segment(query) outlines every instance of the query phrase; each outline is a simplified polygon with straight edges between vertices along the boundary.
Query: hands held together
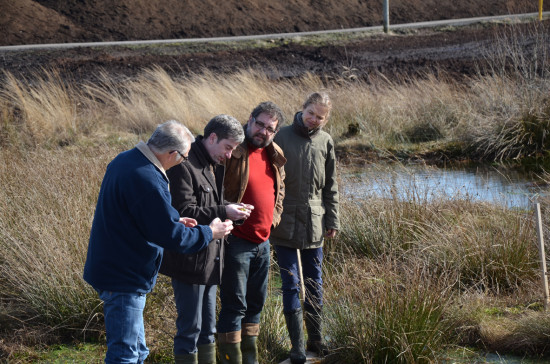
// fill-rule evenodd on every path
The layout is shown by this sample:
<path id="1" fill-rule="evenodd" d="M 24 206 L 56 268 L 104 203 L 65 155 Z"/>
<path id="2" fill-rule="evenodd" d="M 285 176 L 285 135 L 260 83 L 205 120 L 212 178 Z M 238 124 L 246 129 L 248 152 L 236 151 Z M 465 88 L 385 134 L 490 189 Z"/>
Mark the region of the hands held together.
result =
<path id="1" fill-rule="evenodd" d="M 228 218 L 223 222 L 218 218 L 214 219 L 209 226 L 212 230 L 214 239 L 218 239 L 222 238 L 226 236 L 230 233 L 233 228 L 233 221 L 244 220 L 248 218 L 255 207 L 249 204 L 240 203 L 238 204 L 232 204 L 226 205 L 226 213 Z"/>
<path id="2" fill-rule="evenodd" d="M 233 221 L 244 220 L 248 218 L 254 208 L 254 206 L 249 204 L 240 203 L 238 204 L 232 204 L 226 205 L 226 211 L 227 217 Z"/>
<path id="3" fill-rule="evenodd" d="M 213 235 L 213 239 L 220 239 L 226 236 L 230 233 L 233 228 L 233 222 L 228 219 L 223 222 L 219 218 L 215 218 L 209 225 L 212 231 Z M 181 223 L 188 227 L 192 228 L 198 224 L 196 220 L 192 218 L 185 217 L 181 217 L 179 221 Z"/>

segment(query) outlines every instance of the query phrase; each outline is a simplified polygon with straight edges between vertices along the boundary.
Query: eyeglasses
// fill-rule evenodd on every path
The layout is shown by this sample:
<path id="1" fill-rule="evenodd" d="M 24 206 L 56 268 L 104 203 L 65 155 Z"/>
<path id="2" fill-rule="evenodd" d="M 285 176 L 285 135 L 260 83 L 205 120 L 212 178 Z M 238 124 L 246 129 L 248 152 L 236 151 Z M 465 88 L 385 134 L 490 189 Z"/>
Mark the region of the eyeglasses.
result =
<path id="1" fill-rule="evenodd" d="M 266 127 L 266 126 L 263 122 L 256 119 L 257 118 L 252 118 L 252 119 L 260 130 L 266 130 L 268 134 L 272 135 L 273 134 L 277 131 L 271 127 Z"/>
<path id="2" fill-rule="evenodd" d="M 189 158 L 189 157 L 184 155 L 184 154 L 177 150 L 176 151 L 183 159 L 183 161 L 187 161 Z"/>

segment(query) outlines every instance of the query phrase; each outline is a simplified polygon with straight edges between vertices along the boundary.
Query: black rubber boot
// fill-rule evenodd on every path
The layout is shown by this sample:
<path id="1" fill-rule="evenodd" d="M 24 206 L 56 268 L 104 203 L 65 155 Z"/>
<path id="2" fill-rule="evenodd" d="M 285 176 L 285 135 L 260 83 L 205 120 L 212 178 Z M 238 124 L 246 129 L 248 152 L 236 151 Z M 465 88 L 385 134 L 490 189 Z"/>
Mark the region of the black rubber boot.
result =
<path id="1" fill-rule="evenodd" d="M 292 347 L 290 351 L 290 360 L 292 364 L 302 364 L 306 362 L 306 355 L 304 345 L 303 318 L 303 314 L 301 309 L 299 309 L 290 313 L 285 313 L 285 318 L 288 331 Z"/>
<path id="2" fill-rule="evenodd" d="M 321 311 L 317 312 L 313 310 L 306 310 L 305 314 L 305 318 L 306 328 L 308 336 L 307 345 L 307 350 L 315 353 L 319 356 L 326 356 L 328 353 L 328 349 L 322 338 L 322 320 L 320 312 Z"/>

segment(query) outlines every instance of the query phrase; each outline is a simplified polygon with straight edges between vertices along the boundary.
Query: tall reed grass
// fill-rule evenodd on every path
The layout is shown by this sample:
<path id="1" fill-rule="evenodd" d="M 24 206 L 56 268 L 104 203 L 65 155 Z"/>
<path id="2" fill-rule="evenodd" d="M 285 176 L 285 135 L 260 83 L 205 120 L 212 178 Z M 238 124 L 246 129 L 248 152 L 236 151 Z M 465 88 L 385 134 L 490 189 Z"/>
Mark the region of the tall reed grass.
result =
<path id="1" fill-rule="evenodd" d="M 71 83 L 60 79 L 59 74 L 55 71 L 45 71 L 37 74 L 36 84 L 26 79 L 20 79 L 11 74 L 6 74 L 4 86 L 0 91 L 0 96 L 4 107 L 2 111 L 4 119 L 3 125 L 4 129 L 10 126 L 18 130 L 17 136 L 23 138 L 26 143 L 37 145 L 50 143 L 54 141 L 64 144 L 72 144 L 75 140 L 76 136 L 81 134 L 85 131 L 80 128 L 84 121 L 79 116 L 78 109 L 83 98 Z"/>
<path id="2" fill-rule="evenodd" d="M 2 187 L 0 194 L 0 321 L 4 322 L 10 318 L 15 326 L 42 324 L 51 328 L 47 335 L 53 337 L 61 333 L 78 335 L 86 326 L 88 321 L 100 308 L 96 293 L 82 280 L 82 273 L 93 212 L 104 169 L 109 159 L 113 157 L 113 151 L 103 150 L 101 154 L 75 148 L 57 151 L 13 150 L 0 150 L 0 183 Z"/>
<path id="3" fill-rule="evenodd" d="M 550 33 L 546 24 L 537 22 L 526 28 L 511 27 L 500 33 L 496 41 L 486 51 L 487 62 L 479 73 L 485 76 L 474 79 L 471 86 L 472 94 L 468 99 L 467 104 L 472 111 L 471 116 L 472 121 L 464 130 L 463 138 L 484 158 L 499 159 L 519 158 L 544 155 L 550 145 L 547 135 L 550 127 L 550 101 L 548 90 L 550 90 Z"/>
<path id="4" fill-rule="evenodd" d="M 427 266 L 403 264 L 389 257 L 385 259 L 375 260 L 356 259 L 347 257 L 344 262 L 334 263 L 338 267 L 332 267 L 336 272 L 330 275 L 327 284 L 329 306 L 327 334 L 334 351 L 327 359 L 327 363 L 431 363 L 442 346 L 449 342 L 452 324 L 444 318 L 444 314 L 451 304 L 453 284 L 443 276 L 434 277 Z"/>

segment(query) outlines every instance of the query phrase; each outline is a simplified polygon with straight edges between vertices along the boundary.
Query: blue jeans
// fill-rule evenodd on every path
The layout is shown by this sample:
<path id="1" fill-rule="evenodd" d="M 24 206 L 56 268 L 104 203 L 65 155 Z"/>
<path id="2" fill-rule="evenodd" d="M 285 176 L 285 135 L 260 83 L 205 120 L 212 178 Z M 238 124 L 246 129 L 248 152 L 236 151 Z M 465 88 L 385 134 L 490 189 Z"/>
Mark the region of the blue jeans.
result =
<path id="1" fill-rule="evenodd" d="M 172 286 L 174 291 L 175 301 L 178 316 L 176 320 L 177 333 L 174 339 L 174 355 L 178 355 L 191 354 L 197 352 L 197 345 L 203 345 L 215 342 L 216 308 L 216 300 L 217 286 L 212 286 L 193 284 L 188 284 L 172 278 Z"/>
<path id="2" fill-rule="evenodd" d="M 323 248 L 315 248 L 313 249 L 300 249 L 303 278 L 306 292 L 305 296 L 304 309 L 307 311 L 316 311 L 321 309 L 323 304 L 322 277 Z M 301 308 L 299 296 L 301 282 L 300 284 L 297 255 L 297 249 L 280 246 L 275 246 L 280 272 L 282 282 L 283 300 L 283 312 L 289 313 Z"/>
<path id="3" fill-rule="evenodd" d="M 270 244 L 268 240 L 260 244 L 253 243 L 241 238 L 230 235 L 228 239 L 229 243 L 225 250 L 223 275 L 220 290 L 221 308 L 218 320 L 218 332 L 224 333 L 240 331 L 243 324 L 259 324 L 261 314 L 267 295 L 267 286 L 270 261 Z"/>
<path id="4" fill-rule="evenodd" d="M 104 301 L 103 308 L 106 331 L 107 351 L 105 359 L 105 363 L 109 364 L 122 363 L 143 363 L 149 352 L 145 340 L 143 313 L 146 301 L 146 294 L 113 292 L 107 291 L 99 291 L 99 298 Z"/>

